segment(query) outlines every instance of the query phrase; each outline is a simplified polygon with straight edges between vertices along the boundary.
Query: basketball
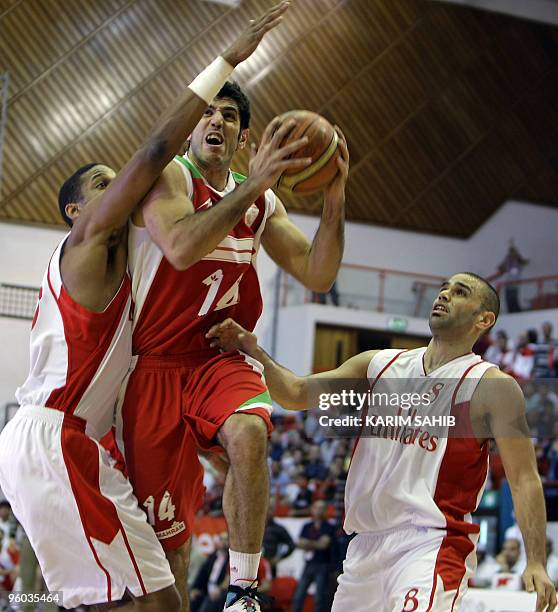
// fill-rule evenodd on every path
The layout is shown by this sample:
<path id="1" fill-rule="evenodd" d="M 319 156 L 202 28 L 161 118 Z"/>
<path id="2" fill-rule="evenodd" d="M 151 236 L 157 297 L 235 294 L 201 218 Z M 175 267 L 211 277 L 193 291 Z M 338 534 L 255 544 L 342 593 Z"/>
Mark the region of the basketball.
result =
<path id="1" fill-rule="evenodd" d="M 338 167 L 336 162 L 338 157 L 338 135 L 331 123 L 315 112 L 304 110 L 292 110 L 280 116 L 282 123 L 290 119 L 295 119 L 297 124 L 290 133 L 283 145 L 305 136 L 309 139 L 307 145 L 298 150 L 291 156 L 292 158 L 307 157 L 312 158 L 312 163 L 307 167 L 301 170 L 287 170 L 283 173 L 278 182 L 277 188 L 300 194 L 311 194 L 320 191 L 330 183 L 337 173 Z"/>

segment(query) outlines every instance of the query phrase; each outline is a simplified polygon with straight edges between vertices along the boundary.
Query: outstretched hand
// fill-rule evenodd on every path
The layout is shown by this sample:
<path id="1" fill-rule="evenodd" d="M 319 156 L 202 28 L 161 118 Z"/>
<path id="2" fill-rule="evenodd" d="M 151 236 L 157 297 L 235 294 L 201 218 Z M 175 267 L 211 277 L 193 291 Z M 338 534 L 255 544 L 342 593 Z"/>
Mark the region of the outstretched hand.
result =
<path id="1" fill-rule="evenodd" d="M 248 58 L 256 49 L 266 33 L 281 23 L 283 16 L 290 4 L 288 0 L 284 0 L 271 8 L 258 19 L 250 21 L 249 25 L 246 29 L 237 39 L 222 55 L 225 60 L 234 67 Z"/>
<path id="2" fill-rule="evenodd" d="M 256 335 L 246 330 L 232 319 L 228 318 L 222 322 L 212 326 L 205 337 L 210 340 L 210 346 L 219 348 L 225 351 L 229 351 L 240 350 L 252 356 L 256 351 L 258 347 Z"/>

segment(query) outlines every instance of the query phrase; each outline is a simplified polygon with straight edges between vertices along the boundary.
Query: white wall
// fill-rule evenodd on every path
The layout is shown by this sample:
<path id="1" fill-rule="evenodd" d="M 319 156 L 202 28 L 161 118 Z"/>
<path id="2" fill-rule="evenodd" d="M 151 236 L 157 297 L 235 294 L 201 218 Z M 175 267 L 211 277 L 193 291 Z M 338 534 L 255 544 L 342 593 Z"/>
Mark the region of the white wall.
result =
<path id="1" fill-rule="evenodd" d="M 65 232 L 42 228 L 0 223 L 0 283 L 11 283 L 37 287 L 41 285 L 42 276 L 52 254 Z M 6 403 L 15 401 L 14 395 L 15 389 L 26 379 L 29 363 L 29 348 L 28 340 L 31 321 L 0 317 L 0 407 Z"/>
<path id="2" fill-rule="evenodd" d="M 513 238 L 516 245 L 522 255 L 530 261 L 523 271 L 524 278 L 558 274 L 558 208 L 529 204 L 510 200 L 503 206 L 467 241 L 466 259 L 475 271 L 481 274 L 490 275 L 494 272 L 498 263 L 503 259 L 508 247 L 509 239 Z"/>

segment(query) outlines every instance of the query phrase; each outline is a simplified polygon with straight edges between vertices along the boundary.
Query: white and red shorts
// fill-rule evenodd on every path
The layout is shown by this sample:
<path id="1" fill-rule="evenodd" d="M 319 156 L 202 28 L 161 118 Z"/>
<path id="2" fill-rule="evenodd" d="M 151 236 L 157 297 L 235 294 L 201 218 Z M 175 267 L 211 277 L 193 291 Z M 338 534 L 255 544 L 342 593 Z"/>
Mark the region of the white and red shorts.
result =
<path id="1" fill-rule="evenodd" d="M 0 486 L 10 502 L 15 515 L 21 523 L 37 556 L 49 591 L 62 591 L 64 606 L 73 608 L 80 605 L 117 601 L 122 598 L 126 589 L 137 597 L 171 586 L 174 580 L 161 546 L 139 507 L 129 482 L 114 466 L 106 450 L 85 433 L 85 420 L 50 408 L 27 406 L 20 408 L 0 434 Z"/>
<path id="2" fill-rule="evenodd" d="M 462 534 L 449 535 L 447 531 L 438 529 L 423 529 L 410 527 L 379 534 L 359 534 L 350 542 L 331 612 L 443 612 L 458 611 L 467 587 L 467 583 L 476 566 L 475 544 L 477 536 L 469 536 Z"/>

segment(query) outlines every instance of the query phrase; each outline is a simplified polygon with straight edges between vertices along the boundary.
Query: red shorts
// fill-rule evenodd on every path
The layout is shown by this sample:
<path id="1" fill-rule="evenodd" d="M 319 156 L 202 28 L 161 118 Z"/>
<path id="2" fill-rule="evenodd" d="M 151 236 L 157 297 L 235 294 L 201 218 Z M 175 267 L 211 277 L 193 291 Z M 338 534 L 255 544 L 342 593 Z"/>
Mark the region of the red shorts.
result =
<path id="1" fill-rule="evenodd" d="M 222 451 L 216 440 L 217 432 L 229 416 L 237 412 L 255 414 L 263 418 L 271 432 L 271 401 L 262 374 L 262 365 L 238 352 L 222 353 L 210 359 L 203 354 L 172 357 L 140 356 L 128 380 L 122 407 L 118 419 L 118 437 L 122 440 L 128 474 L 140 506 L 144 509 L 164 549 L 169 550 L 177 548 L 187 541 L 191 533 L 194 517 L 203 500 L 203 469 L 197 455 L 197 450 Z"/>

